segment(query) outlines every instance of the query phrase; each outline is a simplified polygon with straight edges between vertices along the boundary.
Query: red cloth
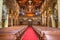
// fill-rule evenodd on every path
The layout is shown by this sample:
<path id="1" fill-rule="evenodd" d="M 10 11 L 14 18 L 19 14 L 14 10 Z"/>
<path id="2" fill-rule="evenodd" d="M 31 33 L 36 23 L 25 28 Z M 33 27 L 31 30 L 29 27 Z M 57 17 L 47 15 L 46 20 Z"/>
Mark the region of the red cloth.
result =
<path id="1" fill-rule="evenodd" d="M 38 37 L 34 31 L 32 27 L 28 27 L 24 34 L 23 35 L 21 39 L 22 40 L 38 40 Z"/>

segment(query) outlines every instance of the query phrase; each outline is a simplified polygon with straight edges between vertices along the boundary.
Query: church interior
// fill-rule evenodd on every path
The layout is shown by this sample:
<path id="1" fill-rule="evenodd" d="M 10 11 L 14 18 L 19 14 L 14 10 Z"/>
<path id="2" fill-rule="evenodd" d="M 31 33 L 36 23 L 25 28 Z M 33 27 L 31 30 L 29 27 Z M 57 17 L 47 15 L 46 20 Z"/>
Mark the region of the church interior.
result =
<path id="1" fill-rule="evenodd" d="M 0 0 L 0 40 L 60 40 L 60 0 Z"/>

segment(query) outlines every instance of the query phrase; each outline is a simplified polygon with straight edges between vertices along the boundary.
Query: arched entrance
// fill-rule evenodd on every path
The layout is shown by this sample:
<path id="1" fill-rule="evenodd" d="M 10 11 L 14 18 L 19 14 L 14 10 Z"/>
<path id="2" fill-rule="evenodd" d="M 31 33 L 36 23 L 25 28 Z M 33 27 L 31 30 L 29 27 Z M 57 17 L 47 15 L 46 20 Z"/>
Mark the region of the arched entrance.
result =
<path id="1" fill-rule="evenodd" d="M 26 20 L 28 21 L 28 25 L 31 26 L 33 25 L 33 19 L 29 18 Z"/>

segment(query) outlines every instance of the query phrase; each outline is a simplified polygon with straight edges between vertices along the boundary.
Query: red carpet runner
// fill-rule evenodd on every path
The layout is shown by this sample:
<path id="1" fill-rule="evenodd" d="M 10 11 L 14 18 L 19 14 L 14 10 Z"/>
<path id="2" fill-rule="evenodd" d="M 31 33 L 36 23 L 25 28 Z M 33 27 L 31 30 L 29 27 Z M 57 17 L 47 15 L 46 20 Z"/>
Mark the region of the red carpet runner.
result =
<path id="1" fill-rule="evenodd" d="M 22 40 L 38 40 L 37 34 L 35 33 L 32 27 L 28 27 L 24 34 L 23 35 L 21 39 Z"/>

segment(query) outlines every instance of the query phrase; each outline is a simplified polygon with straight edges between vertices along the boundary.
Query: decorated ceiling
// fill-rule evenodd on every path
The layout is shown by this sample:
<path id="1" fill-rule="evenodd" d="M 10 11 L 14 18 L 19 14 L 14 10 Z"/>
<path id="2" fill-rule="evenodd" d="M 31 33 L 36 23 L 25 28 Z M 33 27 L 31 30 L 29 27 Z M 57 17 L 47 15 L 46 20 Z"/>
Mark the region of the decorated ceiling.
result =
<path id="1" fill-rule="evenodd" d="M 47 11 L 50 6 L 51 8 L 56 4 L 56 0 L 55 1 L 53 0 L 12 0 L 14 1 L 10 0 L 4 0 L 4 4 L 6 4 L 7 8 L 14 11 L 14 12 L 19 13 L 23 15 L 30 15 L 31 16 L 35 15 L 39 15 L 43 13 L 44 13 L 44 10 L 45 12 L 47 8 Z M 27 13 L 28 13 L 29 14 L 27 14 Z"/>

